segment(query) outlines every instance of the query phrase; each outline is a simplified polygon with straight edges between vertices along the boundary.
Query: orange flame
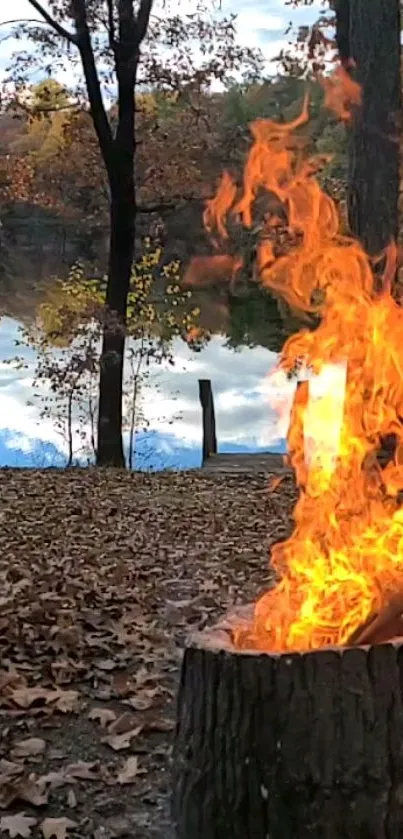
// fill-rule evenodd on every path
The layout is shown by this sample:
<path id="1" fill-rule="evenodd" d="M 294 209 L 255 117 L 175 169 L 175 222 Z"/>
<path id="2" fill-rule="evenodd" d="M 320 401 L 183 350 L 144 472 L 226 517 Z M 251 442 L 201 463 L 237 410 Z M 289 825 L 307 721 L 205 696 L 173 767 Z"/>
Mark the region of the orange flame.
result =
<path id="1" fill-rule="evenodd" d="M 316 178 L 318 160 L 301 160 L 290 133 L 308 119 L 308 104 L 305 100 L 300 118 L 290 125 L 277 125 L 269 120 L 258 120 L 250 126 L 254 140 L 245 168 L 241 197 L 227 174 L 219 191 L 219 200 L 210 202 L 206 214 L 209 230 L 225 237 L 229 215 L 238 216 L 246 227 L 252 224 L 255 197 L 263 191 L 276 194 L 287 216 L 288 248 L 279 254 L 268 234 L 270 219 L 259 240 L 257 260 L 261 282 L 303 311 L 320 310 L 321 322 L 315 331 L 302 330 L 285 343 L 279 367 L 289 373 L 303 362 L 314 378 L 298 387 L 291 417 L 287 446 L 301 492 L 294 511 L 295 529 L 290 539 L 272 548 L 272 565 L 281 579 L 277 586 L 262 596 L 256 605 L 253 626 L 247 637 L 240 631 L 236 637 L 237 645 L 266 650 L 313 649 L 330 645 L 343 645 L 372 612 L 379 612 L 393 595 L 403 590 L 403 512 L 397 497 L 403 486 L 403 360 L 401 349 L 403 311 L 391 297 L 390 288 L 397 256 L 393 246 L 388 250 L 383 291 L 379 293 L 369 258 L 356 240 L 343 235 L 334 201 L 322 191 Z M 394 461 L 382 468 L 375 457 L 383 436 L 395 434 L 398 442 Z M 313 438 L 313 449 L 307 453 L 307 438 Z M 324 385 L 332 370 L 331 390 Z"/>
<path id="2" fill-rule="evenodd" d="M 341 64 L 331 76 L 322 78 L 321 83 L 325 94 L 324 105 L 335 113 L 338 118 L 346 122 L 350 121 L 352 117 L 352 110 L 360 105 L 362 100 L 362 92 L 361 87 L 351 76 L 347 69 Z"/>

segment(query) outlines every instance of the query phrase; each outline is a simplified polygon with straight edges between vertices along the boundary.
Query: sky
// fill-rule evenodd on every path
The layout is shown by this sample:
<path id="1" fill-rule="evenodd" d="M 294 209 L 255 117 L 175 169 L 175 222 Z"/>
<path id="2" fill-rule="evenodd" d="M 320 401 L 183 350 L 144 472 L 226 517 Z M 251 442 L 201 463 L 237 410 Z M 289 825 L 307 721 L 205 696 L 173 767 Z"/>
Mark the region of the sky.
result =
<path id="1" fill-rule="evenodd" d="M 284 450 L 285 425 L 278 426 L 276 415 L 269 403 L 268 373 L 275 362 L 275 356 L 263 348 L 245 349 L 235 354 L 225 348 L 223 340 L 216 338 L 201 355 L 196 356 L 179 344 L 175 346 L 175 367 L 168 370 L 156 372 L 147 396 L 147 415 L 151 431 L 139 440 L 139 447 L 144 449 L 144 465 L 150 464 L 149 448 L 158 453 L 154 460 L 158 466 L 197 466 L 200 462 L 201 430 L 201 412 L 198 401 L 197 378 L 211 378 L 214 390 L 219 444 L 222 450 L 234 449 L 239 446 L 246 451 L 279 447 Z M 4 317 L 0 322 L 0 465 L 57 465 L 63 462 L 63 442 L 51 422 L 40 419 L 39 399 L 33 399 L 32 386 L 35 364 L 33 353 L 25 352 L 27 368 L 15 372 L 7 361 L 16 353 L 14 342 L 18 334 L 18 325 Z M 262 49 L 270 70 L 277 70 L 273 60 L 290 39 L 286 34 L 291 19 L 295 28 L 316 19 L 320 4 L 296 10 L 292 9 L 282 0 L 221 0 L 222 13 L 236 12 L 237 16 L 238 39 L 243 44 Z M 26 44 L 5 38 L 9 28 L 5 21 L 38 17 L 27 0 L 14 0 L 11 5 L 3 1 L 0 6 L 0 80 L 15 48 L 25 49 Z M 186 14 L 194 10 L 197 0 L 180 0 L 172 5 L 175 10 L 179 8 Z M 290 386 L 284 385 L 285 397 L 290 400 Z M 60 81 L 68 82 L 68 75 Z"/>
<path id="2" fill-rule="evenodd" d="M 285 34 L 291 21 L 294 28 L 313 22 L 317 18 L 321 3 L 315 1 L 312 6 L 293 9 L 283 0 L 222 0 L 221 7 L 223 14 L 235 13 L 237 17 L 238 41 L 251 47 L 260 47 L 269 63 L 276 57 L 281 49 L 287 45 L 290 36 Z M 11 19 L 18 20 L 22 18 L 38 18 L 38 14 L 33 9 L 28 0 L 14 0 L 9 4 L 3 0 L 0 4 L 0 38 L 9 28 L 4 24 Z M 15 42 L 4 40 L 0 44 L 0 74 L 3 72 L 15 47 Z M 174 10 L 181 9 L 184 14 L 192 12 L 197 5 L 198 0 L 167 0 Z M 20 41 L 19 48 L 24 48 L 24 44 Z M 275 65 L 271 64 L 271 69 L 275 70 Z M 43 0 L 46 7 L 47 0 Z"/>

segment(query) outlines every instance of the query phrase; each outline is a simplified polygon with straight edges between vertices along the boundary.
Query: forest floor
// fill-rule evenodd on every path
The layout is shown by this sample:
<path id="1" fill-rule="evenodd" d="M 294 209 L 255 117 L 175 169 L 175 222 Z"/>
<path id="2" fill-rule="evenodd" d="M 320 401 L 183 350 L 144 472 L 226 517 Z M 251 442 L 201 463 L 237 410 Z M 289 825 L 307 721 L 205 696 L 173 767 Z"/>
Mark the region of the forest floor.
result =
<path id="1" fill-rule="evenodd" d="M 67 839 L 169 839 L 170 753 L 175 713 L 175 699 L 185 634 L 214 622 L 229 606 L 254 600 L 269 582 L 268 545 L 287 535 L 295 492 L 290 476 L 269 488 L 267 476 L 208 477 L 199 472 L 147 476 L 95 470 L 56 471 L 0 470 L 0 836 Z"/>

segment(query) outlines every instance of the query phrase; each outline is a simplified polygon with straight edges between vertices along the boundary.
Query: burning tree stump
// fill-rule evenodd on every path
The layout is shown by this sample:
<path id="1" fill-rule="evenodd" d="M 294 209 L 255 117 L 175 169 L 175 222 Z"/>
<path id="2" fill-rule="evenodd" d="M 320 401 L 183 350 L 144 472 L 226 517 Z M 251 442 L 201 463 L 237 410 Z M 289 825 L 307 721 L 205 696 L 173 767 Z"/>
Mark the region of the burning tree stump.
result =
<path id="1" fill-rule="evenodd" d="M 397 642 L 373 646 L 277 655 L 242 652 L 232 649 L 229 637 L 204 634 L 194 637 L 185 653 L 179 698 L 177 733 L 174 754 L 174 786 L 173 811 L 179 839 L 347 839 L 400 839 L 403 835 L 403 648 Z"/>

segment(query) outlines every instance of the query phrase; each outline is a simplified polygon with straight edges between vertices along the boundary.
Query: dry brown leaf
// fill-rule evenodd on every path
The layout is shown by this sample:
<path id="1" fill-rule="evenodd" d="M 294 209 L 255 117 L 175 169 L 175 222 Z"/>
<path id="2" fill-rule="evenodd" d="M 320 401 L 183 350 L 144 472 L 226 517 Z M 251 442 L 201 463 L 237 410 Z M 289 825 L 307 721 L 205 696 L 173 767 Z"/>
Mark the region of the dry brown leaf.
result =
<path id="1" fill-rule="evenodd" d="M 131 693 L 133 689 L 132 676 L 128 673 L 121 671 L 113 674 L 113 683 L 115 691 L 120 697 L 126 696 Z"/>
<path id="2" fill-rule="evenodd" d="M 71 828 L 77 827 L 77 823 L 68 818 L 62 817 L 60 818 L 48 818 L 43 821 L 40 826 L 44 839 L 66 839 L 67 831 Z"/>
<path id="3" fill-rule="evenodd" d="M 15 758 L 35 756 L 43 753 L 46 748 L 46 742 L 41 738 L 29 738 L 18 742 L 14 745 L 11 751 L 11 756 Z"/>
<path id="4" fill-rule="evenodd" d="M 60 688 L 54 691 L 50 691 L 46 699 L 46 705 L 50 704 L 62 713 L 67 713 L 72 712 L 77 709 L 77 702 L 79 698 L 79 695 L 78 691 L 72 690 L 63 690 Z"/>
<path id="5" fill-rule="evenodd" d="M 144 774 L 146 770 L 140 769 L 137 756 L 132 756 L 127 758 L 124 765 L 120 771 L 117 777 L 118 783 L 122 785 L 130 784 L 134 782 L 136 778 L 139 774 Z"/>
<path id="6" fill-rule="evenodd" d="M 85 762 L 78 762 L 68 765 L 64 770 L 64 776 L 67 782 L 77 780 L 96 780 L 98 777 L 98 763 L 96 762 L 89 763 Z"/>
<path id="7" fill-rule="evenodd" d="M 103 738 L 101 742 L 105 743 L 111 747 L 115 751 L 123 750 L 130 747 L 131 743 L 131 740 L 138 736 L 138 735 L 142 730 L 144 726 L 140 725 L 135 728 L 128 731 L 124 733 L 119 735 L 115 735 L 111 734 Z"/>
<path id="8" fill-rule="evenodd" d="M 25 812 L 21 812 L 14 815 L 4 816 L 0 819 L 0 830 L 2 835 L 4 831 L 8 833 L 11 839 L 16 839 L 16 837 L 22 837 L 22 839 L 28 839 L 31 835 L 31 828 L 37 824 L 37 819 L 25 815 Z"/>
<path id="9" fill-rule="evenodd" d="M 79 692 L 72 690 L 64 690 L 60 688 L 52 690 L 41 687 L 24 687 L 13 689 L 10 693 L 10 698 L 18 707 L 26 709 L 31 707 L 35 702 L 44 703 L 47 705 L 51 705 L 61 712 L 66 713 L 74 710 L 79 696 Z"/>
<path id="10" fill-rule="evenodd" d="M 9 670 L 0 670 L 0 692 L 3 693 L 5 689 L 11 685 L 19 685 L 20 687 L 24 685 L 25 681 L 24 677 L 15 670 L 11 669 Z"/>
<path id="11" fill-rule="evenodd" d="M 88 720 L 96 720 L 100 722 L 101 728 L 105 729 L 108 725 L 116 720 L 116 716 L 115 712 L 107 708 L 96 707 L 91 709 L 88 715 Z"/>
<path id="12" fill-rule="evenodd" d="M 159 694 L 159 687 L 152 689 L 146 689 L 131 697 L 129 697 L 125 700 L 125 704 L 129 704 L 132 708 L 138 711 L 142 711 L 147 710 L 152 707 L 154 698 Z"/>
<path id="13" fill-rule="evenodd" d="M 45 701 L 49 692 L 47 689 L 39 687 L 22 687 L 13 689 L 9 694 L 11 699 L 18 707 L 26 709 L 32 706 L 36 701 Z"/>
<path id="14" fill-rule="evenodd" d="M 48 792 L 54 789 L 57 789 L 65 785 L 68 781 L 65 775 L 65 771 L 62 769 L 59 771 L 50 772 L 45 775 L 40 776 L 38 779 L 37 784 L 41 791 L 47 790 Z"/>
<path id="15" fill-rule="evenodd" d="M 14 776 L 21 774 L 24 770 L 23 766 L 19 763 L 12 762 L 5 759 L 0 759 L 0 778 L 3 776 L 8 776 L 11 778 Z"/>
<path id="16" fill-rule="evenodd" d="M 123 734 L 134 729 L 136 726 L 136 721 L 133 714 L 129 712 L 125 712 L 116 719 L 108 726 L 108 730 L 109 734 Z"/>
<path id="17" fill-rule="evenodd" d="M 103 671 L 111 671 L 117 668 L 117 662 L 112 659 L 106 659 L 95 662 L 95 667 Z"/>
<path id="18" fill-rule="evenodd" d="M 3 783 L 0 776 L 0 808 L 6 809 L 16 801 L 20 800 L 35 806 L 41 806 L 47 803 L 48 793 L 43 790 L 39 784 L 32 780 L 28 779 L 16 780 L 12 781 L 6 776 Z"/>

